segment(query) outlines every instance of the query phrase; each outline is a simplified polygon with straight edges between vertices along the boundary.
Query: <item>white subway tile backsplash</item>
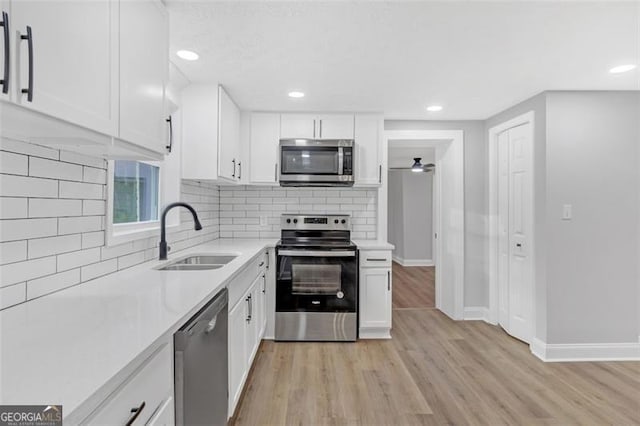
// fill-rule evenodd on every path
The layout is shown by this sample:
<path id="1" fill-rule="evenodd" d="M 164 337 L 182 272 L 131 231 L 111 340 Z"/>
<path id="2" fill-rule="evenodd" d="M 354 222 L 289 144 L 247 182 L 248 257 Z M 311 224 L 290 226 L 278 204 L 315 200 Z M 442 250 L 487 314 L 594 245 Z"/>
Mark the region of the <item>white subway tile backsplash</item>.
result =
<path id="1" fill-rule="evenodd" d="M 80 269 L 75 269 L 60 273 L 54 275 L 33 280 L 27 282 L 27 299 L 33 299 L 80 283 Z"/>
<path id="2" fill-rule="evenodd" d="M 57 272 L 59 272 L 99 262 L 101 260 L 100 253 L 100 247 L 82 250 L 58 255 L 57 258 Z"/>
<path id="3" fill-rule="evenodd" d="M 35 157 L 48 158 L 58 160 L 60 155 L 58 150 L 53 149 L 35 144 L 27 143 L 10 139 L 2 138 L 0 140 L 0 150 L 23 154 Z"/>
<path id="4" fill-rule="evenodd" d="M 0 288 L 0 310 L 22 302 L 26 301 L 26 282 Z"/>
<path id="5" fill-rule="evenodd" d="M 28 252 L 29 258 L 36 258 L 74 251 L 81 249 L 81 237 L 78 233 L 74 235 L 59 236 L 44 238 L 32 239 L 28 240 Z"/>
<path id="6" fill-rule="evenodd" d="M 5 197 L 43 197 L 54 198 L 58 196 L 58 181 L 56 180 L 10 175 L 4 174 L 0 174 L 0 181 L 1 195 Z"/>
<path id="7" fill-rule="evenodd" d="M 0 243 L 0 265 L 16 262 L 22 261 L 27 259 L 27 243 L 26 239 L 21 241 L 14 241 L 10 242 Z"/>
<path id="8" fill-rule="evenodd" d="M 91 279 L 123 269 L 157 257 L 158 237 L 142 238 L 120 246 L 105 247 L 106 185 L 107 173 L 105 160 L 0 138 L 0 173 L 0 295 L 0 309 Z M 219 237 L 220 193 L 218 186 L 209 182 L 181 181 L 181 199 L 192 203 L 198 212 L 204 227 L 202 231 L 194 232 L 191 216 L 185 211 L 180 212 L 181 226 L 168 229 L 168 239 L 174 252 Z M 252 197 L 251 191 L 245 191 L 245 197 Z M 230 212 L 235 204 L 228 204 Z"/>
<path id="9" fill-rule="evenodd" d="M 64 151 L 60 151 L 60 161 L 77 164 L 106 169 L 106 162 L 103 158 L 92 157 L 84 155 L 77 153 Z"/>
<path id="10" fill-rule="evenodd" d="M 53 274 L 56 272 L 56 261 L 55 256 L 7 264 L 0 267 L 0 287 L 2 287 L 40 277 Z"/>
<path id="11" fill-rule="evenodd" d="M 78 216 L 82 215 L 82 200 L 53 199 L 33 198 L 29 200 L 29 217 L 33 218 L 44 217 L 59 217 Z"/>
<path id="12" fill-rule="evenodd" d="M 52 236 L 57 234 L 57 218 L 48 218 L 46 219 L 24 219 L 4 220 L 0 221 L 0 242 L 12 241 Z"/>
<path id="13" fill-rule="evenodd" d="M 104 216 L 84 216 L 82 217 L 62 217 L 58 218 L 58 234 L 61 235 L 99 231 L 103 229 L 103 224 Z"/>
<path id="14" fill-rule="evenodd" d="M 60 189 L 59 194 L 60 198 L 87 199 L 95 199 L 99 200 L 103 199 L 103 185 L 87 183 L 64 181 L 59 181 Z"/>
<path id="15" fill-rule="evenodd" d="M 86 182 L 107 185 L 107 177 L 106 170 L 93 167 L 83 166 L 83 181 Z"/>
<path id="16" fill-rule="evenodd" d="M 82 200 L 82 214 L 86 216 L 93 215 L 106 215 L 106 201 L 102 200 Z"/>
<path id="17" fill-rule="evenodd" d="M 102 276 L 112 273 L 117 271 L 118 263 L 117 259 L 112 259 L 82 267 L 81 270 L 81 280 L 82 282 L 86 281 Z"/>
<path id="18" fill-rule="evenodd" d="M 42 177 L 54 179 L 81 181 L 83 173 L 82 166 L 79 165 L 52 160 L 32 157 L 29 162 L 29 176 Z"/>
<path id="19" fill-rule="evenodd" d="M 0 173 L 23 175 L 28 175 L 28 156 L 9 152 L 5 151 L 0 151 Z"/>
<path id="20" fill-rule="evenodd" d="M 27 211 L 28 203 L 26 198 L 20 198 L 0 197 L 0 219 L 8 219 L 27 218 Z"/>
<path id="21" fill-rule="evenodd" d="M 96 232 L 83 233 L 81 237 L 81 248 L 84 249 L 103 246 L 105 242 L 105 236 L 104 231 L 98 231 Z"/>

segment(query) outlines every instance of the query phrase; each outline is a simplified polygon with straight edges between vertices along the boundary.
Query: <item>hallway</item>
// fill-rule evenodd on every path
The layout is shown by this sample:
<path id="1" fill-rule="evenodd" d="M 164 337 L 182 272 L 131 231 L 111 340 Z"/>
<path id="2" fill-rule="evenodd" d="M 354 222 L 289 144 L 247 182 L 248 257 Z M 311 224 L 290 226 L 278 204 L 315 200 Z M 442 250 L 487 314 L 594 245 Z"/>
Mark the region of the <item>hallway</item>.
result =
<path id="1" fill-rule="evenodd" d="M 393 309 L 420 308 L 435 308 L 435 267 L 432 266 L 428 267 L 419 266 L 411 267 L 405 267 L 394 261 L 392 268 L 393 274 Z"/>

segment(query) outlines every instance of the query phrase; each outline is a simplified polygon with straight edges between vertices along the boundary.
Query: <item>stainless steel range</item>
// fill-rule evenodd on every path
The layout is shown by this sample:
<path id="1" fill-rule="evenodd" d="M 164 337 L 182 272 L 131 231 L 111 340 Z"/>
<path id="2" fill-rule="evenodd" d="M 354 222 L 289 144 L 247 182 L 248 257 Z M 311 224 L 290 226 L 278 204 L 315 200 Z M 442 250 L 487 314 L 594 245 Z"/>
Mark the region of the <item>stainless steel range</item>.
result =
<path id="1" fill-rule="evenodd" d="M 357 248 L 350 240 L 351 230 L 350 215 L 294 215 L 284 214 L 281 219 L 281 240 L 276 247 L 277 261 L 276 310 L 275 341 L 355 341 L 357 336 L 358 265 Z"/>

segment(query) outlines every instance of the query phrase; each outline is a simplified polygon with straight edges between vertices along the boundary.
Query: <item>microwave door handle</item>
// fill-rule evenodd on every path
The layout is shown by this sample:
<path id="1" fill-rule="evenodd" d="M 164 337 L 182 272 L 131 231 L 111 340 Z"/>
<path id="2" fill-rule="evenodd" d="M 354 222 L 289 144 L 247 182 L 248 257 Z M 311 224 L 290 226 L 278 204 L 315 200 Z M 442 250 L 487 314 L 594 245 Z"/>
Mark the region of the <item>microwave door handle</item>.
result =
<path id="1" fill-rule="evenodd" d="M 338 175 L 343 175 L 344 173 L 344 152 L 343 147 L 339 147 L 338 150 Z"/>

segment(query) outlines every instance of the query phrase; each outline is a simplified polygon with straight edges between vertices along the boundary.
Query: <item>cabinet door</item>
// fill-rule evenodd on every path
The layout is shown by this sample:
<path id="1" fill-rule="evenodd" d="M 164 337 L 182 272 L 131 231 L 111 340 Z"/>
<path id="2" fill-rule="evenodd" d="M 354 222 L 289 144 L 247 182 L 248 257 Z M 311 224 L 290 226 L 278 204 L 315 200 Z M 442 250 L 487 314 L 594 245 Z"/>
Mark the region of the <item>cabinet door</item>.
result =
<path id="1" fill-rule="evenodd" d="M 382 179 L 381 154 L 382 136 L 384 123 L 382 117 L 378 115 L 367 115 L 364 114 L 355 116 L 355 156 L 354 160 L 355 174 L 355 185 L 380 185 Z"/>
<path id="2" fill-rule="evenodd" d="M 247 362 L 248 356 L 248 352 L 246 344 L 248 307 L 247 296 L 244 296 L 229 313 L 228 322 L 228 338 L 229 386 L 229 408 L 228 415 L 232 416 L 237 402 L 240 396 L 246 373 L 248 369 Z"/>
<path id="3" fill-rule="evenodd" d="M 166 11 L 160 2 L 155 0 L 142 0 L 138 1 L 120 1 L 120 127 L 119 138 L 150 150 L 163 153 L 167 142 L 167 113 L 164 101 L 164 93 L 168 78 L 168 17 Z"/>
<path id="4" fill-rule="evenodd" d="M 317 133 L 315 116 L 310 114 L 281 114 L 281 127 L 280 138 L 283 139 L 302 138 L 311 139 L 315 138 Z"/>
<path id="5" fill-rule="evenodd" d="M 147 426 L 171 426 L 175 424 L 174 406 L 174 402 L 172 397 L 168 397 L 166 401 L 161 405 L 147 424 Z"/>
<path id="6" fill-rule="evenodd" d="M 56 1 L 34 0 L 30 1 L 12 0 L 9 18 L 13 68 L 10 85 L 15 102 L 27 108 L 109 135 L 117 135 L 118 117 L 117 93 L 118 81 L 118 2 L 105 0 L 86 1 L 82 0 Z M 31 28 L 33 63 L 29 62 L 29 42 L 19 38 L 27 35 L 27 27 Z M 20 90 L 29 88 L 30 69 L 33 75 L 32 86 L 32 101 Z M 136 28 L 135 37 L 144 37 L 144 32 Z M 143 49 L 136 49 L 136 53 L 142 53 Z"/>
<path id="7" fill-rule="evenodd" d="M 278 171 L 278 156 L 280 133 L 280 115 L 272 113 L 255 113 L 251 115 L 250 132 L 250 175 L 251 183 L 268 183 L 272 184 L 277 183 Z"/>
<path id="8" fill-rule="evenodd" d="M 379 328 L 391 328 L 392 293 L 391 269 L 387 268 L 361 268 L 360 277 L 360 327 Z"/>
<path id="9" fill-rule="evenodd" d="M 250 289 L 249 319 L 246 338 L 247 354 L 247 369 L 249 369 L 260 341 L 259 335 L 260 307 L 259 309 L 260 301 L 260 297 L 259 295 L 261 287 L 262 278 L 259 276 L 254 281 Z"/>
<path id="10" fill-rule="evenodd" d="M 316 137 L 319 139 L 354 139 L 354 116 L 347 114 L 328 114 L 319 116 L 317 120 L 317 128 Z"/>
<path id="11" fill-rule="evenodd" d="M 219 176 L 232 181 L 237 181 L 239 169 L 238 164 L 240 160 L 239 156 L 240 134 L 240 110 L 225 90 L 220 85 L 219 89 L 218 128 Z"/>
<path id="12" fill-rule="evenodd" d="M 262 338 L 263 338 L 266 326 L 266 295 L 267 279 L 266 277 L 267 271 L 264 271 L 259 280 L 257 292 L 257 302 L 256 306 L 257 318 L 257 328 L 258 332 L 257 337 L 257 345 L 258 347 Z"/>

